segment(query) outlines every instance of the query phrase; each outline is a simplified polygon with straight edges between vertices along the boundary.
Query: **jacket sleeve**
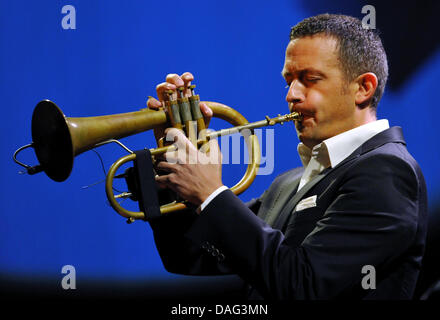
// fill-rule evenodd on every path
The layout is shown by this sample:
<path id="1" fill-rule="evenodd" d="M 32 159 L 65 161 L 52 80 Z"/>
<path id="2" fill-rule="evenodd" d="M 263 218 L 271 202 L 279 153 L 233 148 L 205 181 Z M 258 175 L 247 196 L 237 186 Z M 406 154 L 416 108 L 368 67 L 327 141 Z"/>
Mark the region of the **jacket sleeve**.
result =
<path id="1" fill-rule="evenodd" d="M 185 235 L 199 216 L 193 208 L 178 212 L 170 213 L 149 222 L 152 229 L 156 247 L 161 258 L 163 265 L 168 272 L 187 275 L 209 275 L 230 274 L 236 273 L 225 264 L 221 263 L 222 257 L 218 255 L 214 248 L 211 247 L 201 246 L 193 241 Z M 250 201 L 244 205 L 256 214 L 261 204 L 261 197 L 250 200 Z M 161 200 L 166 199 L 161 194 Z"/>
<path id="2" fill-rule="evenodd" d="M 199 218 L 188 231 L 187 236 L 201 247 L 208 243 L 217 248 L 225 257 L 223 262 L 254 287 L 264 298 L 287 299 L 327 299 L 337 297 L 346 289 L 361 281 L 361 268 L 366 265 L 380 266 L 396 258 L 409 247 L 414 238 L 417 226 L 418 206 L 418 179 L 411 166 L 397 157 L 384 155 L 360 160 L 341 177 L 338 192 L 313 231 L 308 235 L 300 246 L 292 247 L 288 245 L 289 226 L 285 237 L 281 232 L 270 227 L 257 217 L 230 191 L 224 191 L 206 207 Z"/>

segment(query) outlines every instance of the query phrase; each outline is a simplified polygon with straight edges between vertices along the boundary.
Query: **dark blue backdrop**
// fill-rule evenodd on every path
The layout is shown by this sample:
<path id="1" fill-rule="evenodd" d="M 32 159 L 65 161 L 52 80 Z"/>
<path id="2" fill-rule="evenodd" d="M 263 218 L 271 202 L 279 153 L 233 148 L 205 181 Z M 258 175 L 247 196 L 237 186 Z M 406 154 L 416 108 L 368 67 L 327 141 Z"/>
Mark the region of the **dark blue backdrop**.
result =
<path id="1" fill-rule="evenodd" d="M 155 95 L 155 86 L 169 73 L 191 71 L 196 77 L 197 91 L 203 99 L 222 102 L 237 109 L 251 121 L 261 120 L 264 116 L 286 112 L 284 81 L 280 75 L 290 27 L 306 17 L 320 12 L 310 12 L 301 1 L 168 1 L 164 4 L 158 1 L 109 1 L 0 1 L 0 92 L 2 108 L 1 140 L 0 247 L 0 275 L 19 277 L 52 277 L 61 279 L 61 267 L 68 264 L 76 267 L 78 277 L 97 279 L 144 279 L 174 277 L 164 270 L 155 248 L 149 226 L 141 221 L 128 226 L 107 204 L 103 184 L 85 189 L 80 188 L 104 178 L 98 157 L 92 151 L 76 157 L 72 176 L 64 183 L 55 183 L 43 174 L 32 176 L 17 174 L 20 169 L 11 159 L 14 149 L 31 141 L 30 124 L 33 108 L 39 100 L 46 98 L 56 102 L 67 116 L 92 116 L 135 111 L 144 107 L 148 95 Z M 438 78 L 440 70 L 440 50 L 431 54 L 397 91 L 388 90 L 379 106 L 379 118 L 388 118 L 391 125 L 403 126 L 409 149 L 419 162 L 426 176 L 431 210 L 439 196 L 438 143 Z M 260 177 L 240 198 L 247 200 L 262 193 L 277 174 L 300 164 L 296 151 L 297 139 L 292 126 L 284 126 L 275 132 L 275 167 L 273 175 Z M 70 4 L 76 8 L 76 30 L 63 30 L 61 7 Z M 145 133 L 122 140 L 133 149 L 152 146 L 152 133 Z M 99 149 L 107 169 L 124 152 L 116 146 L 106 146 Z M 224 181 L 231 186 L 244 171 L 244 166 L 225 166 Z M 25 152 L 20 157 L 28 162 L 37 162 L 31 151 Z M 358 17 L 362 16 L 359 4 Z M 381 29 L 381 19 L 376 24 Z"/>

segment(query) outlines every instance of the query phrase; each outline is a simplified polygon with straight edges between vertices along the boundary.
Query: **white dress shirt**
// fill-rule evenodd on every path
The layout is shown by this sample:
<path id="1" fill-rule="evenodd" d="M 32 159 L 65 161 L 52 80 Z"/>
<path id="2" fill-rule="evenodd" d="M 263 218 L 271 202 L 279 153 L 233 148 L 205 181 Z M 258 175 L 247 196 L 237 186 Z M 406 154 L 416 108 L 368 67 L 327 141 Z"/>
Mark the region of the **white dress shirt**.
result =
<path id="1" fill-rule="evenodd" d="M 302 143 L 299 143 L 297 149 L 302 163 L 305 169 L 298 188 L 298 191 L 315 176 L 328 167 L 335 167 L 365 142 L 377 134 L 389 128 L 389 122 L 385 119 L 374 121 L 344 132 L 328 139 L 310 149 Z M 210 195 L 201 205 L 198 209 L 201 211 L 219 194 L 228 188 L 225 186 L 221 186 Z"/>
<path id="2" fill-rule="evenodd" d="M 327 139 L 318 145 L 314 146 L 312 150 L 302 143 L 298 143 L 298 151 L 305 170 L 299 184 L 298 191 L 315 176 L 328 167 L 335 167 L 365 142 L 377 134 L 389 128 L 389 122 L 385 119 L 374 121 L 347 131 Z"/>

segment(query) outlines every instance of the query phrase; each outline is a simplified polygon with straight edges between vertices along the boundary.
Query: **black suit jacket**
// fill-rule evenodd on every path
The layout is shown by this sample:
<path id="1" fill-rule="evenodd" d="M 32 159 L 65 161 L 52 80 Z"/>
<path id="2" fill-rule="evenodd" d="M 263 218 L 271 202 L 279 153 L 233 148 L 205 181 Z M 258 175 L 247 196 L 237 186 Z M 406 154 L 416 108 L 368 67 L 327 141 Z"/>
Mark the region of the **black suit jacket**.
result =
<path id="1" fill-rule="evenodd" d="M 165 267 L 170 272 L 186 274 L 207 274 L 236 273 L 252 287 L 249 298 L 284 299 L 332 299 L 336 298 L 363 299 L 408 299 L 412 298 L 421 265 L 425 244 L 427 225 L 427 199 L 425 182 L 418 164 L 407 151 L 401 128 L 393 127 L 378 134 L 366 142 L 336 167 L 325 170 L 296 193 L 302 169 L 294 169 L 278 177 L 260 199 L 254 200 L 247 206 L 229 190 L 223 192 L 210 203 L 199 216 L 190 211 L 172 214 L 151 222 L 157 247 Z M 361 286 L 362 280 L 367 274 L 362 273 L 363 266 L 374 266 L 376 274 L 376 289 L 365 289 Z M 300 200 L 314 195 L 317 196 L 316 206 L 299 211 L 294 210 Z"/>

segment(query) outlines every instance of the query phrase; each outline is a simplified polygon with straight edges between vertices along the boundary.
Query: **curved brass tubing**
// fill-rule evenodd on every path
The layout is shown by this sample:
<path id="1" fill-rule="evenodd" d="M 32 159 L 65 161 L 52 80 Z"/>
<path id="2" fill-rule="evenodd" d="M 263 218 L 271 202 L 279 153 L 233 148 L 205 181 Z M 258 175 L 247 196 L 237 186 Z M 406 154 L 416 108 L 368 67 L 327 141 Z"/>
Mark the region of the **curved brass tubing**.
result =
<path id="1" fill-rule="evenodd" d="M 116 200 L 113 190 L 113 179 L 119 167 L 128 162 L 132 161 L 136 158 L 136 154 L 130 154 L 119 159 L 113 164 L 108 172 L 106 179 L 106 194 L 111 206 L 122 216 L 129 219 L 129 223 L 137 219 L 145 219 L 145 213 L 141 211 L 130 211 L 122 207 Z M 257 174 L 261 158 L 258 138 L 252 134 L 247 137 L 248 152 L 250 157 L 246 172 L 241 180 L 237 184 L 229 189 L 237 195 L 238 195 L 245 191 L 253 182 Z M 221 103 L 205 101 L 205 103 L 213 110 L 213 116 L 219 118 L 228 122 L 235 126 L 245 125 L 249 123 L 239 112 Z M 188 206 L 183 202 L 179 202 L 177 203 L 172 203 L 160 206 L 160 210 L 161 214 L 164 214 L 184 209 Z M 171 147 L 165 147 L 158 151 L 158 149 L 151 149 L 151 154 L 155 155 L 166 152 Z"/>

